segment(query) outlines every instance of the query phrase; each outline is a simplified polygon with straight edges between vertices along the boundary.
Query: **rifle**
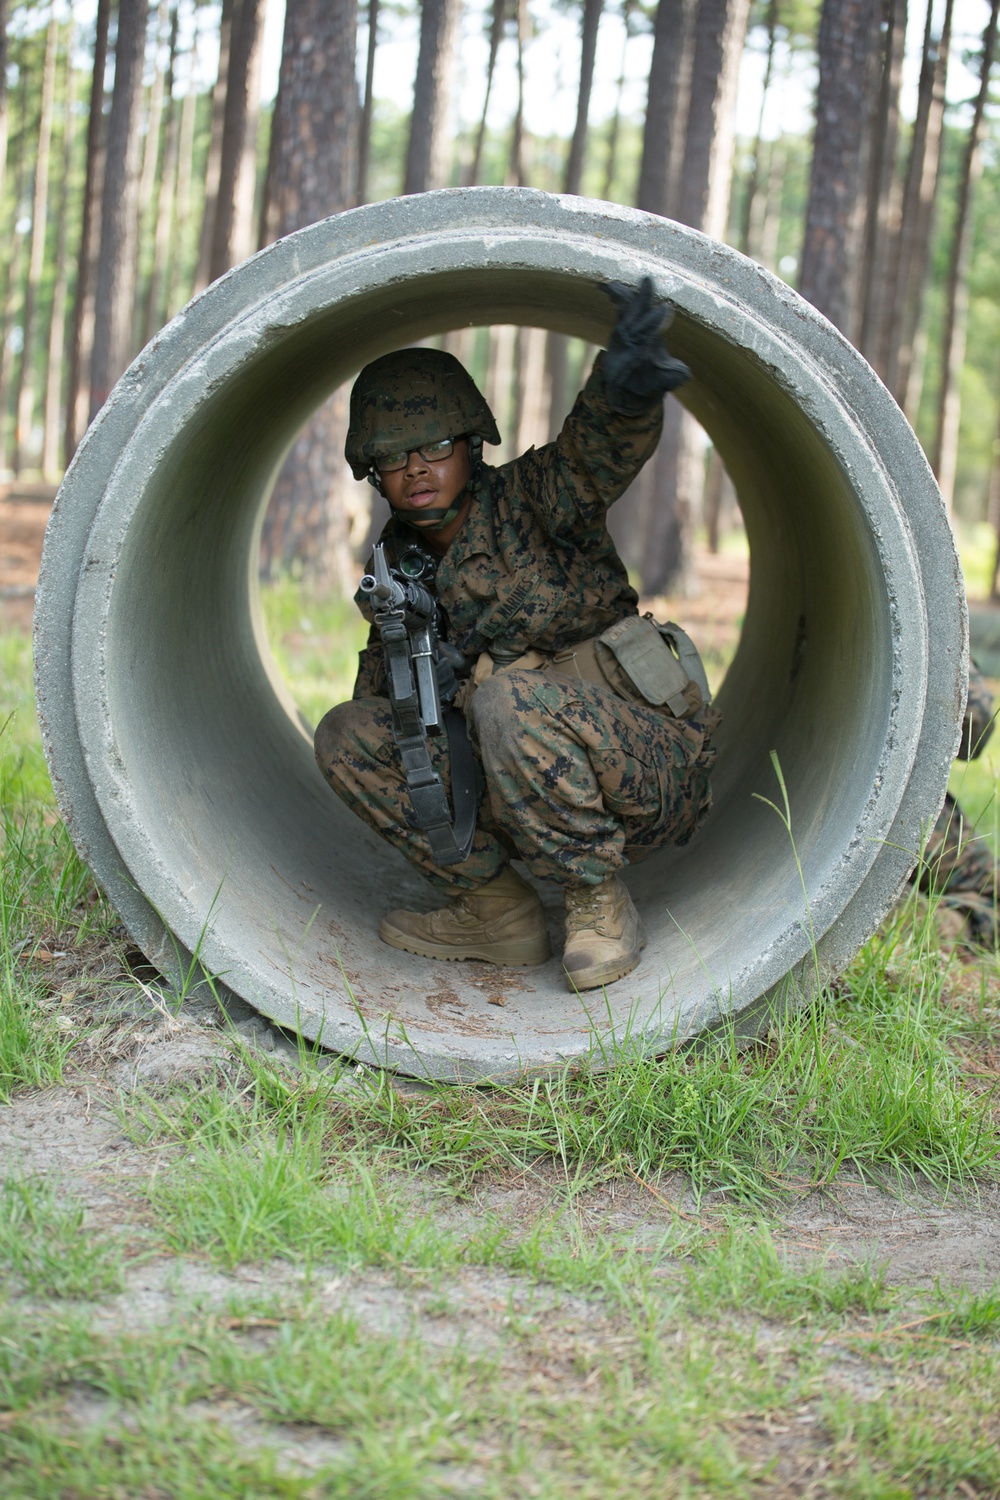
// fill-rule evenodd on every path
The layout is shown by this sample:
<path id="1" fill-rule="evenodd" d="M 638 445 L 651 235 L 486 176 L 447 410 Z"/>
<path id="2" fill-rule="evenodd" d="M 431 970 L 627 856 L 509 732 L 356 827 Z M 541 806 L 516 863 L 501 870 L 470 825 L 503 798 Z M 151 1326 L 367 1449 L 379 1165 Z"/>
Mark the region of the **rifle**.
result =
<path id="1" fill-rule="evenodd" d="M 469 667 L 459 650 L 441 639 L 440 603 L 420 579 L 432 575 L 434 562 L 417 547 L 408 548 L 403 557 L 406 572 L 388 567 L 383 543 L 374 547 L 372 571 L 362 577 L 359 588 L 369 600 L 383 649 L 394 739 L 399 749 L 417 825 L 426 832 L 434 859 L 440 865 L 459 863 L 469 856 L 476 825 L 475 767 L 463 715 L 452 704 L 458 689 L 458 674 Z M 448 737 L 455 816 L 453 821 L 445 786 L 431 762 L 427 739 L 445 731 Z"/>

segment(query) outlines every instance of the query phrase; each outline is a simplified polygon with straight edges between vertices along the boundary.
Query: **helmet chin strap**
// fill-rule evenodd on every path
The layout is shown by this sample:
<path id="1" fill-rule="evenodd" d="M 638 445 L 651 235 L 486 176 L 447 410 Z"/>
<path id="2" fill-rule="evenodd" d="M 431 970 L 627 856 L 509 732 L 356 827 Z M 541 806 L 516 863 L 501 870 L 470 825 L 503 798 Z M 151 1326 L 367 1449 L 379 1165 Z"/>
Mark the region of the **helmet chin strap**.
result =
<path id="1" fill-rule="evenodd" d="M 421 511 L 419 517 L 405 516 L 407 523 L 413 525 L 421 531 L 437 531 L 442 529 L 455 519 L 461 509 L 461 502 L 465 492 L 463 488 L 462 493 L 454 503 L 446 509 L 436 508 L 426 508 Z M 422 524 L 425 520 L 433 524 Z"/>

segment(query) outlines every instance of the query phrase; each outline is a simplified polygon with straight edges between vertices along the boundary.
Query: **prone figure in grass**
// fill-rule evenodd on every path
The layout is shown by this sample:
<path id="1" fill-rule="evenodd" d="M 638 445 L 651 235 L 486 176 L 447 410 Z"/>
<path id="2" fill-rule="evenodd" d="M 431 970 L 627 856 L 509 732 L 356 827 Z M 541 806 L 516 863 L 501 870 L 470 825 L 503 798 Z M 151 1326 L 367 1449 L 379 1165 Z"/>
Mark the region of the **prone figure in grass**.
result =
<path id="1" fill-rule="evenodd" d="M 346 456 L 357 478 L 367 477 L 392 508 L 376 556 L 382 584 L 369 575 L 355 600 L 372 625 L 351 700 L 331 708 L 315 733 L 316 762 L 337 794 L 425 875 L 447 903 L 429 912 L 393 910 L 382 919 L 379 936 L 394 947 L 439 960 L 473 959 L 504 965 L 540 965 L 551 951 L 539 894 L 511 866 L 518 857 L 531 875 L 562 886 L 566 911 L 565 970 L 570 988 L 582 990 L 612 983 L 637 966 L 645 935 L 619 871 L 664 844 L 688 842 L 710 810 L 711 733 L 718 722 L 697 654 L 680 631 L 638 617 L 638 599 L 606 528 L 607 512 L 653 453 L 661 432 L 663 396 L 690 378 L 688 368 L 668 354 L 661 335 L 670 315 L 647 277 L 637 289 L 608 286 L 618 314 L 614 331 L 556 440 L 497 468 L 483 462 L 483 444 L 501 441 L 493 415 L 465 368 L 448 353 L 419 348 L 396 351 L 364 367 L 352 390 Z M 415 574 L 436 602 L 439 677 L 463 678 L 457 699 L 468 743 L 466 799 L 475 804 L 476 828 L 464 847 L 443 856 L 421 799 L 439 788 L 461 802 L 458 762 L 445 735 L 413 737 L 413 714 L 399 707 L 406 670 L 390 659 L 390 698 L 383 636 L 373 619 L 372 602 L 409 619 L 423 596 L 406 581 Z"/>
<path id="2" fill-rule="evenodd" d="M 997 860 L 989 841 L 967 822 L 960 804 L 949 791 L 935 825 L 928 838 L 923 857 L 911 879 L 937 898 L 942 906 L 965 914 L 962 939 L 968 948 L 996 949 L 998 945 L 998 907 Z M 968 694 L 957 760 L 967 761 L 979 757 L 993 733 L 995 717 L 992 692 L 974 661 L 970 665 Z"/>

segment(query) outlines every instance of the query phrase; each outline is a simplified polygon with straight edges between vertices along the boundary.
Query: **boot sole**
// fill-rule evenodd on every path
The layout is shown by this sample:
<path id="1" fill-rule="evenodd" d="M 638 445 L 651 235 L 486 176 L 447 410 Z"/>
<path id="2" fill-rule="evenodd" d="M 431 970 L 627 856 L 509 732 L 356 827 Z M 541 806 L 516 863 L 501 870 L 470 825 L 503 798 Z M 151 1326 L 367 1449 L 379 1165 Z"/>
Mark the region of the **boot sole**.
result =
<path id="1" fill-rule="evenodd" d="M 504 943 L 479 945 L 471 944 L 466 947 L 436 944 L 413 937 L 383 920 L 378 931 L 381 940 L 391 946 L 415 955 L 448 962 L 475 960 L 508 967 L 532 967 L 544 964 L 552 954 L 547 935 Z"/>
<path id="2" fill-rule="evenodd" d="M 647 941 L 645 932 L 640 922 L 637 933 L 637 945 L 629 954 L 614 965 L 601 964 L 575 971 L 564 968 L 570 990 L 576 992 L 609 985 L 626 976 L 636 968 L 640 960 L 641 953 Z"/>

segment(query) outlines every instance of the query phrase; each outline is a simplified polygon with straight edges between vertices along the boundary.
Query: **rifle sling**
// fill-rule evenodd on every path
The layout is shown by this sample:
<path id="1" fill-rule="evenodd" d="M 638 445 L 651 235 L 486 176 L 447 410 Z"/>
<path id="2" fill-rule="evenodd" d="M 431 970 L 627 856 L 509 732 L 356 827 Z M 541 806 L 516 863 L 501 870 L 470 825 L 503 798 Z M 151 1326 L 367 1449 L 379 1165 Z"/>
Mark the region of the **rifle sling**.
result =
<path id="1" fill-rule="evenodd" d="M 431 762 L 418 685 L 414 678 L 412 646 L 402 610 L 390 610 L 377 622 L 384 654 L 394 737 L 399 750 L 409 795 L 417 824 L 427 835 L 433 857 L 439 865 L 457 864 L 469 856 L 475 831 L 477 807 L 474 761 L 463 714 L 453 706 L 446 708 L 442 716 L 448 738 L 455 817 L 453 823 L 447 793 L 443 781 Z"/>
<path id="2" fill-rule="evenodd" d="M 452 791 L 456 815 L 453 823 L 445 786 L 431 761 L 425 736 L 421 733 L 407 735 L 396 731 L 396 738 L 406 779 L 407 788 L 418 826 L 426 833 L 435 861 L 442 866 L 457 863 L 468 858 L 475 830 L 476 815 L 475 766 L 463 715 L 453 707 L 446 710 L 444 716 L 449 745 Z"/>

